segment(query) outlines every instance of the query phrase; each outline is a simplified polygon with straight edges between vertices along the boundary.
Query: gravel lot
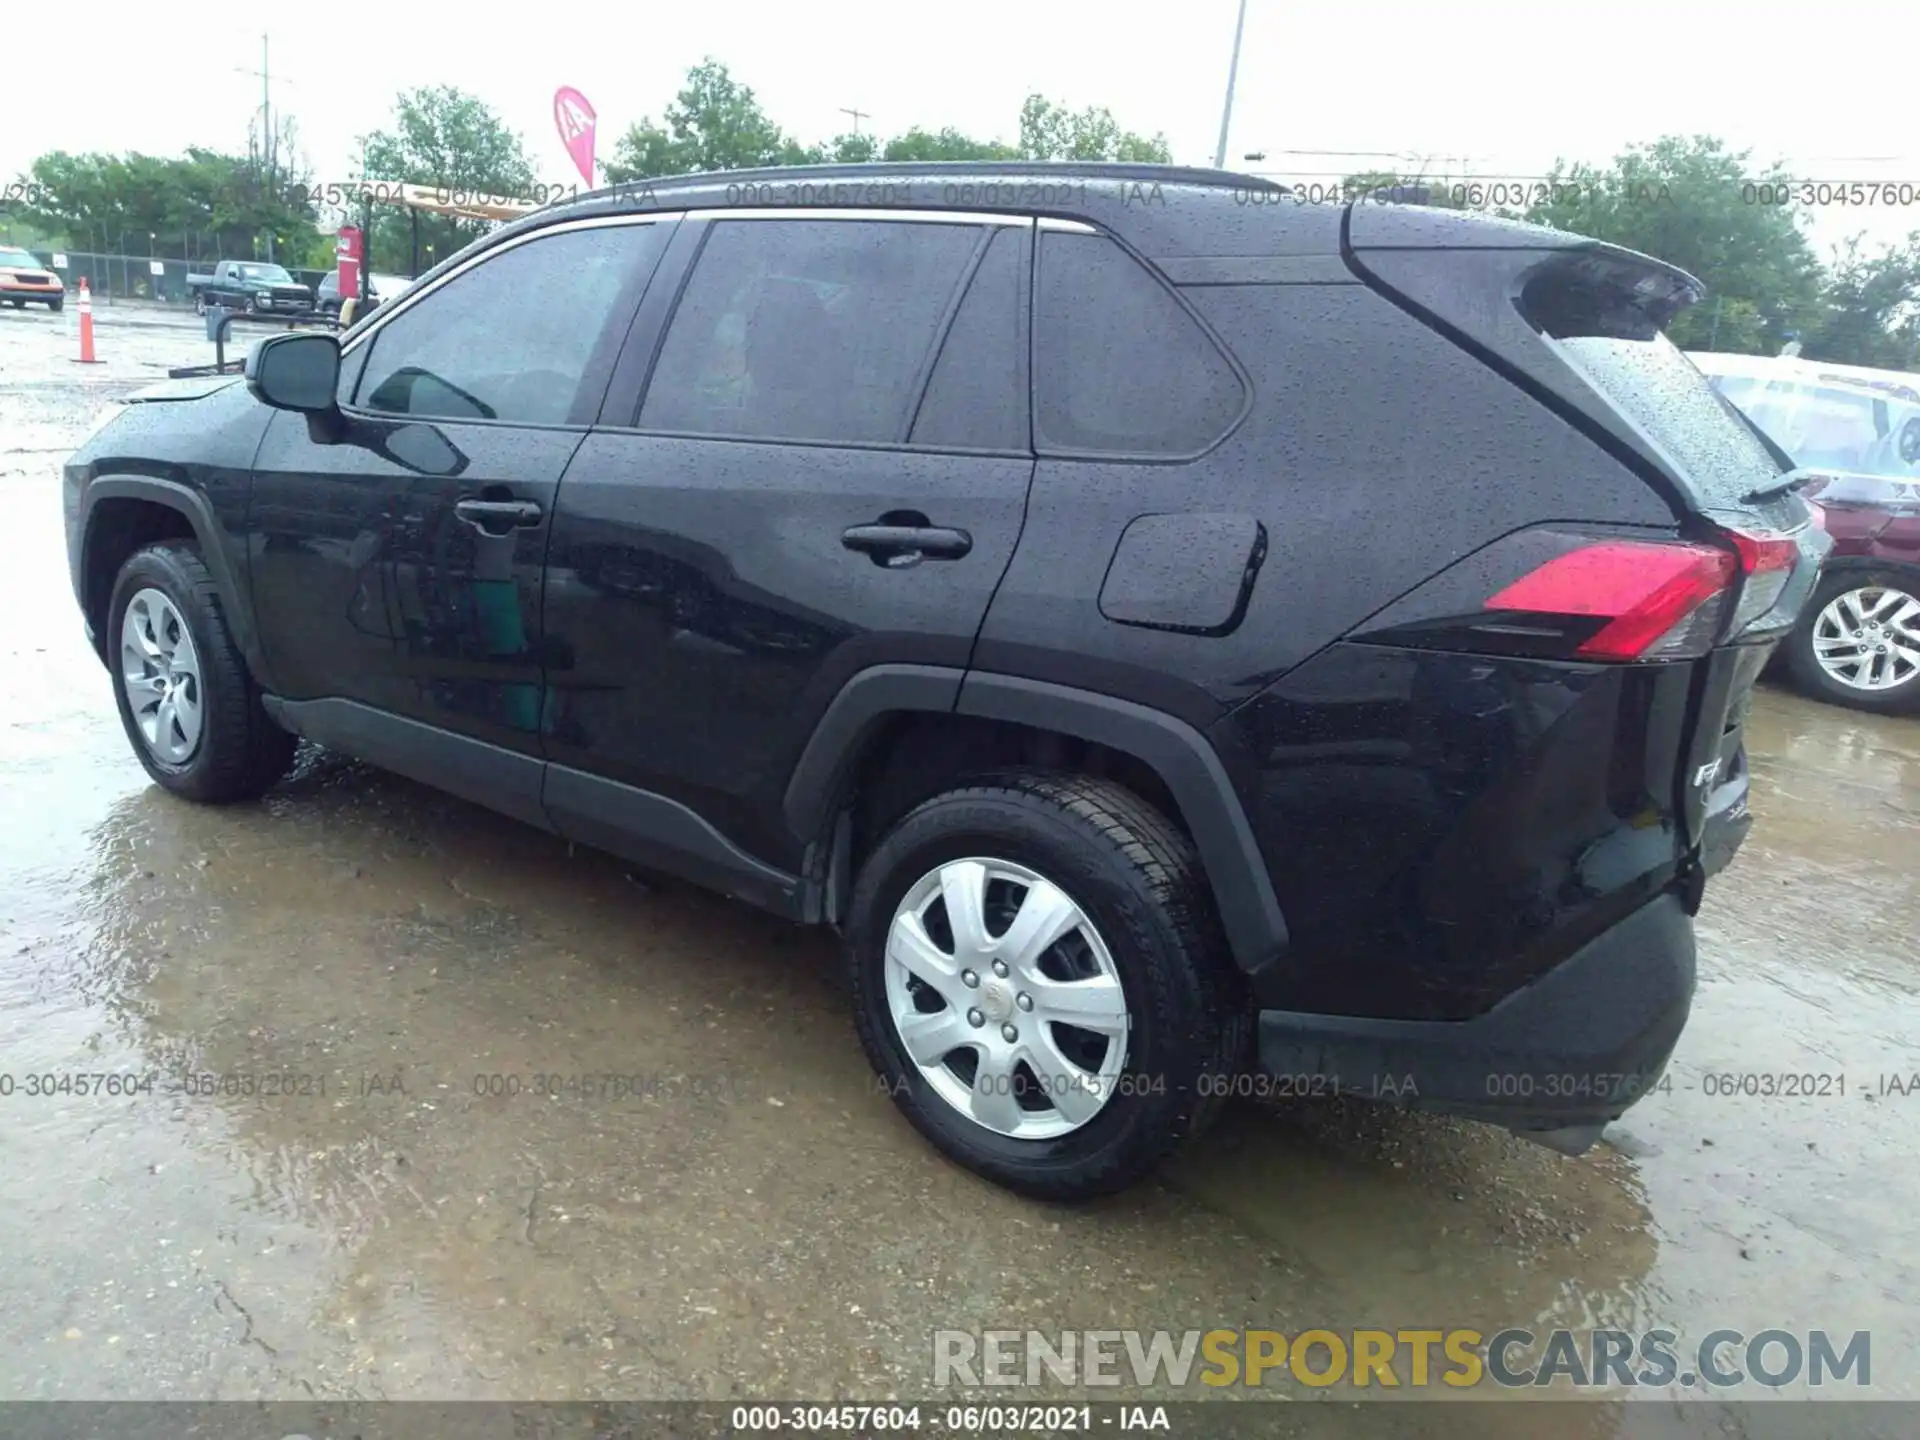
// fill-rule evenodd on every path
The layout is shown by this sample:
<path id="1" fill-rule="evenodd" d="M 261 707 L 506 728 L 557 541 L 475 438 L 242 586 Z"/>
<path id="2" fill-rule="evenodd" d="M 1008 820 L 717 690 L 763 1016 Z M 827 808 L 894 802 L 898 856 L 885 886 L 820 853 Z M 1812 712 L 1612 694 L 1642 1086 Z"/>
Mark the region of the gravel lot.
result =
<path id="1" fill-rule="evenodd" d="M 193 317 L 101 307 L 98 366 L 80 367 L 71 316 L 0 310 L 0 489 L 17 538 L 0 578 L 0 1073 L 156 1071 L 160 1094 L 0 1097 L 0 1250 L 11 1270 L 0 1316 L 0 1398 L 801 1398 L 929 1396 L 933 1330 L 1506 1325 L 1872 1331 L 1874 1396 L 1918 1398 L 1915 1209 L 1920 1099 L 1884 1088 L 1920 1069 L 1920 721 L 1865 717 L 1770 688 L 1752 718 L 1757 828 L 1701 913 L 1702 986 L 1666 1092 L 1646 1100 L 1589 1156 L 1570 1161 L 1487 1129 L 1345 1103 L 1243 1107 L 1165 1179 L 1093 1209 L 1051 1210 L 1004 1195 L 935 1157 L 875 1091 L 851 1028 L 833 943 L 334 756 L 305 751 L 297 774 L 257 807 L 199 810 L 151 788 L 121 734 L 105 673 L 85 645 L 67 577 L 56 469 L 105 401 L 211 353 Z M 489 1076 L 637 1076 L 626 1096 L 489 1095 Z M 1841 1076 L 1846 1092 L 1799 1098 L 1712 1093 L 1726 1074 Z M 182 1075 L 299 1076 L 293 1094 L 192 1095 Z M 1752 1420 L 1698 1400 L 1676 1410 L 1681 1434 Z M 1606 1410 L 1559 1407 L 1551 1433 L 1612 1433 Z"/>

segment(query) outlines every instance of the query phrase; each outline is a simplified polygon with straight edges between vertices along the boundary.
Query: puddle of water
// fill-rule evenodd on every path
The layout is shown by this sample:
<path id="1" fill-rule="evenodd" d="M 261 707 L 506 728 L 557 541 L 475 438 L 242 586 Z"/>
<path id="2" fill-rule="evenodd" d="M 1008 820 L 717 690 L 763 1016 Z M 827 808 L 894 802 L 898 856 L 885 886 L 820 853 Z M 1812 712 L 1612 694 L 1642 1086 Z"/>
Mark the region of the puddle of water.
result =
<path id="1" fill-rule="evenodd" d="M 0 573 L 0 607 L 46 621 L 0 638 L 0 895 L 0 1068 L 13 1074 L 149 1073 L 178 1093 L 0 1098 L 0 1255 L 33 1257 L 0 1312 L 0 1396 L 834 1396 L 926 1393 L 933 1329 L 1526 1325 L 1872 1329 L 1878 1393 L 1914 1394 L 1900 1358 L 1914 1353 L 1911 1099 L 1861 1095 L 1879 1074 L 1920 1071 L 1916 967 L 1920 723 L 1862 717 L 1768 691 L 1753 713 L 1756 832 L 1700 916 L 1702 988 L 1666 1092 L 1628 1115 L 1621 1144 L 1571 1161 L 1485 1128 L 1346 1104 L 1238 1110 L 1160 1184 L 1080 1212 L 1024 1204 L 939 1161 L 874 1091 L 845 1013 L 833 944 L 688 890 L 638 885 L 615 863 L 354 764 L 316 756 L 262 805 L 200 810 L 146 784 L 70 606 L 53 457 L 25 453 L 86 426 L 94 390 L 60 378 L 0 429 L 0 488 L 30 538 Z M 1714 1075 L 1845 1073 L 1848 1093 L 1791 1099 L 1705 1093 Z M 122 355 L 197 360 L 204 341 L 129 332 Z M 1606 1433 L 1610 1413 L 1580 1407 L 1554 1433 Z M 0 389 L 17 382 L 16 336 L 0 328 Z M 201 1074 L 251 1087 L 187 1093 Z M 1691 1406 L 1687 1426 L 1709 1434 L 1715 1412 Z"/>

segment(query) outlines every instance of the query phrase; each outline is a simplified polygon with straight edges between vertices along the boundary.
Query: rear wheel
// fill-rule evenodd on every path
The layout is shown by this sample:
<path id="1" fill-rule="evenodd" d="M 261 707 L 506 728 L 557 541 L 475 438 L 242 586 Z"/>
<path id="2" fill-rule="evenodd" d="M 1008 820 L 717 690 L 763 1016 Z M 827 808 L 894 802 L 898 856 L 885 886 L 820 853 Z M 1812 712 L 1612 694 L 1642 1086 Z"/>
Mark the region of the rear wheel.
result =
<path id="1" fill-rule="evenodd" d="M 926 801 L 897 824 L 863 864 L 847 928 L 856 1021 L 875 1071 L 909 1120 L 944 1153 L 991 1180 L 1038 1199 L 1077 1200 L 1120 1190 L 1149 1172 L 1212 1118 L 1219 1078 L 1243 1064 L 1251 1020 L 1213 919 L 1210 898 L 1190 843 L 1165 817 L 1120 785 L 1076 776 L 1022 772 L 994 777 Z"/>
<path id="2" fill-rule="evenodd" d="M 1801 685 L 1817 696 L 1843 705 L 1878 712 L 1901 711 L 1920 705 L 1920 574 L 1897 569 L 1844 571 L 1828 576 L 1815 592 L 1787 645 L 1789 664 Z"/>
<path id="3" fill-rule="evenodd" d="M 117 702 L 125 730 L 144 768 L 161 787 L 195 801 L 222 803 L 258 797 L 287 771 L 297 742 L 266 715 L 257 688 L 228 629 L 211 576 L 192 542 L 167 540 L 136 552 L 122 567 L 110 601 L 107 634 Z"/>

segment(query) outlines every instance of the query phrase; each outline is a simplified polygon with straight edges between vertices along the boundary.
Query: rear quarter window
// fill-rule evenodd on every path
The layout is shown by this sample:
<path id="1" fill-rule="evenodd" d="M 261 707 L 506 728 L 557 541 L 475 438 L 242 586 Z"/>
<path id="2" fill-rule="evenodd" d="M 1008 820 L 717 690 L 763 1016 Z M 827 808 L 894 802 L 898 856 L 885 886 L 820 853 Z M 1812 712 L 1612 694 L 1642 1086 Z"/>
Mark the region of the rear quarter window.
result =
<path id="1" fill-rule="evenodd" d="M 1194 456 L 1219 440 L 1241 416 L 1248 398 L 1242 380 L 1207 331 L 1161 280 L 1112 239 L 1096 233 L 1041 231 L 1034 325 L 1035 433 L 1040 448 L 1053 452 L 1153 459 Z"/>
<path id="2" fill-rule="evenodd" d="M 1548 341 L 1581 378 L 1616 409 L 1690 486 L 1707 508 L 1744 508 L 1743 496 L 1778 479 L 1782 469 L 1757 436 L 1726 409 L 1700 369 L 1662 333 L 1645 339 L 1590 335 L 1564 337 Z"/>

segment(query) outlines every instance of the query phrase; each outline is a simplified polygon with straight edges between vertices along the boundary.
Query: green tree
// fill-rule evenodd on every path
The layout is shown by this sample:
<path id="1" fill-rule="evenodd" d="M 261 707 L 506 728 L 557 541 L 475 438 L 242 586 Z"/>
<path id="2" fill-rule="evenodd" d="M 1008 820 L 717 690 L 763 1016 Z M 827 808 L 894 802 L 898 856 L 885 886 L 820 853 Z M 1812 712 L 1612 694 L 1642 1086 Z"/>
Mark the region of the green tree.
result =
<path id="1" fill-rule="evenodd" d="M 1788 332 L 1803 331 L 1820 318 L 1821 271 L 1796 205 L 1762 203 L 1792 190 L 1778 164 L 1756 175 L 1748 170 L 1749 152 L 1732 152 L 1717 138 L 1669 136 L 1627 149 L 1609 167 L 1556 163 L 1543 187 L 1548 193 L 1525 214 L 1528 219 L 1642 251 L 1680 267 L 1704 281 L 1709 298 L 1679 315 L 1669 333 L 1679 345 L 1762 352 L 1779 348 Z"/>
<path id="2" fill-rule="evenodd" d="M 997 141 L 979 141 L 948 127 L 933 133 L 916 126 L 886 141 L 880 157 L 890 162 L 926 163 L 989 160 L 1014 160 L 1020 158 L 1019 149 Z"/>
<path id="3" fill-rule="evenodd" d="M 615 140 L 614 158 L 604 166 L 609 180 L 615 183 L 653 177 L 818 162 L 826 157 L 821 147 L 803 147 L 768 117 L 751 88 L 736 82 L 724 64 L 710 57 L 689 71 L 682 89 L 664 111 L 664 125 L 644 117 Z"/>
<path id="4" fill-rule="evenodd" d="M 1920 232 L 1914 233 L 1903 246 L 1886 248 L 1876 255 L 1865 255 L 1859 236 L 1846 243 L 1835 257 L 1823 289 L 1821 315 L 1803 341 L 1803 353 L 1809 358 L 1889 369 L 1920 370 Z"/>
<path id="5" fill-rule="evenodd" d="M 1467 197 L 1464 184 L 1458 185 L 1443 177 L 1401 175 L 1391 171 L 1371 170 L 1348 175 L 1341 181 L 1343 197 L 1364 203 L 1405 203 L 1452 209 L 1465 208 Z"/>
<path id="6" fill-rule="evenodd" d="M 1028 97 L 1019 116 L 1019 144 L 977 139 L 948 127 L 935 131 L 916 126 L 883 141 L 872 134 L 841 134 L 822 144 L 805 144 L 786 132 L 766 113 L 752 89 L 736 81 L 724 64 L 710 56 L 688 72 L 684 85 L 658 121 L 645 116 L 616 139 L 613 157 L 604 167 L 609 180 L 618 183 L 653 177 L 825 162 L 855 164 L 878 160 L 913 163 L 977 160 L 1108 160 L 1168 163 L 1171 154 L 1165 136 L 1146 137 L 1123 129 L 1109 110 L 1096 106 L 1075 112 L 1035 94 Z"/>
<path id="7" fill-rule="evenodd" d="M 210 261 L 221 257 L 265 255 L 269 235 L 278 252 L 304 253 L 315 235 L 312 212 L 295 180 L 298 170 L 269 184 L 256 160 L 193 148 L 183 157 L 169 158 L 133 153 L 124 156 L 52 152 L 36 159 L 25 178 L 32 203 L 20 208 L 21 219 L 73 249 Z"/>
<path id="8" fill-rule="evenodd" d="M 880 142 L 876 136 L 854 132 L 838 135 L 824 147 L 824 158 L 836 164 L 869 163 L 880 159 Z"/>
<path id="9" fill-rule="evenodd" d="M 396 99 L 391 126 L 362 137 L 363 178 L 373 181 L 402 182 L 442 189 L 518 197 L 531 194 L 536 177 L 522 141 L 484 101 L 453 86 L 438 86 L 402 92 Z M 379 207 L 373 218 L 369 268 L 415 264 L 416 241 L 420 268 L 447 257 L 487 232 L 487 223 Z"/>
<path id="10" fill-rule="evenodd" d="M 1119 161 L 1169 164 L 1172 152 L 1162 133 L 1149 138 L 1123 129 L 1108 108 L 1090 106 L 1076 113 L 1037 94 L 1028 95 L 1019 116 L 1020 158 L 1038 161 Z"/>

